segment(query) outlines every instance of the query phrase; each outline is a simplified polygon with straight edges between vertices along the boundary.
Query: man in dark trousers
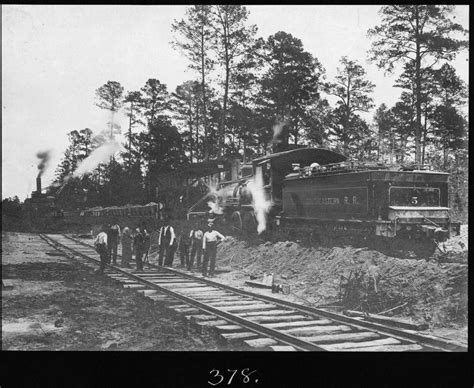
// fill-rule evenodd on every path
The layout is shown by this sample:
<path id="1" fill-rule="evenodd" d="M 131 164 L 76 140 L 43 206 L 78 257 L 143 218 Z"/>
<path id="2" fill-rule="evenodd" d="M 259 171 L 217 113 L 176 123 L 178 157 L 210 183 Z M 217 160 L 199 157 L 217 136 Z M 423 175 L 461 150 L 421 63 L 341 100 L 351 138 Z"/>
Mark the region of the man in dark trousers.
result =
<path id="1" fill-rule="evenodd" d="M 189 267 L 189 251 L 190 239 L 189 230 L 186 228 L 184 228 L 181 233 L 179 239 L 179 246 L 178 246 L 180 254 L 181 266 L 182 267 L 184 268 Z"/>
<path id="2" fill-rule="evenodd" d="M 142 259 L 144 251 L 144 234 L 142 230 L 138 227 L 137 227 L 134 235 L 133 242 L 135 254 L 136 266 L 137 271 L 143 271 L 143 264 Z"/>
<path id="3" fill-rule="evenodd" d="M 210 262 L 209 276 L 214 276 L 215 274 L 216 249 L 219 242 L 225 239 L 223 235 L 214 229 L 212 220 L 208 224 L 208 228 L 203 237 L 203 249 L 204 253 L 203 264 L 202 272 L 203 276 L 208 277 L 207 272 L 208 262 Z"/>
<path id="4" fill-rule="evenodd" d="M 105 232 L 108 228 L 105 226 L 103 226 L 101 231 L 97 236 L 94 242 L 95 247 L 97 252 L 100 256 L 100 268 L 98 272 L 103 274 L 105 269 L 106 264 L 109 262 L 108 257 L 107 242 L 108 236 L 107 238 L 107 233 Z"/>
<path id="5" fill-rule="evenodd" d="M 173 261 L 174 255 L 174 245 L 176 237 L 174 231 L 173 227 L 170 225 L 169 218 L 166 218 L 164 225 L 160 229 L 159 237 L 158 241 L 159 249 L 159 257 L 158 261 L 160 266 L 171 266 Z"/>
<path id="6" fill-rule="evenodd" d="M 192 229 L 189 234 L 190 238 L 191 250 L 188 266 L 188 270 L 192 270 L 194 263 L 194 259 L 196 256 L 196 266 L 198 270 L 201 265 L 202 247 L 202 241 L 203 233 L 197 222 L 195 222 Z"/>
<path id="7" fill-rule="evenodd" d="M 114 265 L 117 265 L 117 252 L 120 236 L 120 227 L 117 223 L 115 219 L 113 223 L 110 227 L 107 232 L 108 242 L 107 246 L 108 250 L 109 258 L 109 263 L 112 258 L 112 260 Z"/>
<path id="8" fill-rule="evenodd" d="M 147 227 L 143 224 L 142 225 L 142 230 L 144 237 L 144 252 L 143 262 L 146 263 L 150 269 L 149 256 L 149 252 L 151 244 L 151 236 L 149 232 Z"/>

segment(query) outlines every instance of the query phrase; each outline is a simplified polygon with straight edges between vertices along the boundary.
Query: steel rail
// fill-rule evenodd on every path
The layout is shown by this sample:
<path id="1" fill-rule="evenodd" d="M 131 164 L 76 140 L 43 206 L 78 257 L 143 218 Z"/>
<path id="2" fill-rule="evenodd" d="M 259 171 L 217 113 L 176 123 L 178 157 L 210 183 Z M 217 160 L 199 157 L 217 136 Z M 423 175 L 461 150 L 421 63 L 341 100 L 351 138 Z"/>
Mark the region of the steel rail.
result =
<path id="1" fill-rule="evenodd" d="M 158 290 L 174 297 L 185 301 L 191 305 L 211 314 L 222 317 L 231 322 L 236 323 L 250 330 L 263 336 L 271 338 L 304 351 L 327 351 L 316 344 L 301 339 L 297 337 L 271 329 L 230 313 L 218 309 L 184 295 L 161 286 L 143 278 L 138 275 L 130 273 L 119 268 L 106 264 L 106 268 L 125 275 L 147 286 Z M 53 245 L 57 245 L 78 255 L 89 261 L 96 263 L 100 261 L 77 251 L 72 248 L 52 239 L 48 236 L 40 234 L 40 237 L 46 240 L 49 239 Z"/>
<path id="2" fill-rule="evenodd" d="M 168 267 L 163 267 L 148 263 L 154 267 L 190 279 L 196 280 L 243 296 L 248 296 L 265 302 L 269 302 L 293 309 L 306 314 L 331 319 L 337 322 L 348 324 L 359 329 L 368 329 L 381 335 L 395 338 L 412 343 L 416 343 L 429 348 L 434 351 L 446 351 L 467 352 L 467 347 L 462 344 L 452 340 L 443 340 L 427 336 L 422 334 L 409 332 L 405 330 L 391 327 L 378 323 L 361 321 L 344 315 L 299 304 L 265 295 L 257 294 L 204 278 L 200 278 Z M 63 236 L 71 240 L 91 248 L 92 246 L 84 242 L 63 234 Z"/>

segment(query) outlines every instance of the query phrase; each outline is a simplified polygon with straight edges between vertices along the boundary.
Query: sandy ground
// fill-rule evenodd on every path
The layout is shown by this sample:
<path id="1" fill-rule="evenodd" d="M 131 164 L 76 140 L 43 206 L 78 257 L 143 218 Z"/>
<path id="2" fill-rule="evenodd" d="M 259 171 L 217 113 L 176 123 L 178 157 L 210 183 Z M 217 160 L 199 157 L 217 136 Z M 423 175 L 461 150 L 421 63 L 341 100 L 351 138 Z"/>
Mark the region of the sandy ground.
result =
<path id="1" fill-rule="evenodd" d="M 14 289 L 2 291 L 2 350 L 162 350 L 167 351 L 192 350 L 225 350 L 217 344 L 214 338 L 199 334 L 185 325 L 179 318 L 149 301 L 134 291 L 121 288 L 110 280 L 95 274 L 89 269 L 64 257 L 47 255 L 55 250 L 34 234 L 2 233 L 2 277 L 6 285 L 11 285 Z"/>

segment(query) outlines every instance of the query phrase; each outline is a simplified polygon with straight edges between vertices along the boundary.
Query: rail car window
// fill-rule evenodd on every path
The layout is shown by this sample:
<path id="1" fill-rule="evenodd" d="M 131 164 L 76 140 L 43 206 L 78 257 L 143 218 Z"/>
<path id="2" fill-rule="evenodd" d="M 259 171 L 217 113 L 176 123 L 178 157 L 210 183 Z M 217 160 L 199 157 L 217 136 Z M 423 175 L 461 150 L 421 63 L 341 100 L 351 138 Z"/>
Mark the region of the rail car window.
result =
<path id="1" fill-rule="evenodd" d="M 435 207 L 440 206 L 440 190 L 437 188 L 407 188 L 391 187 L 389 192 L 390 202 L 390 206 L 403 206 L 426 207 Z"/>

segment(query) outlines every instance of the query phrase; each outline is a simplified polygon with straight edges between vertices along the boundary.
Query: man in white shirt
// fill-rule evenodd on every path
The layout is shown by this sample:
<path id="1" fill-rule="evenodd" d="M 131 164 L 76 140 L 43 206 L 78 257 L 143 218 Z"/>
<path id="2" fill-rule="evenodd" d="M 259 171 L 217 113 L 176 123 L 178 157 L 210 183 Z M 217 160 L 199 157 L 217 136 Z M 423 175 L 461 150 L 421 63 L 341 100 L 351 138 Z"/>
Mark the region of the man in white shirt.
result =
<path id="1" fill-rule="evenodd" d="M 201 266 L 202 248 L 202 241 L 203 233 L 197 223 L 195 223 L 192 230 L 190 232 L 190 237 L 191 251 L 188 264 L 188 270 L 192 270 L 194 263 L 195 256 L 197 260 L 196 262 L 196 266 L 198 270 Z"/>
<path id="2" fill-rule="evenodd" d="M 173 261 L 174 251 L 174 243 L 176 238 L 173 227 L 170 225 L 169 220 L 166 220 L 164 225 L 160 229 L 159 237 L 158 241 L 159 249 L 159 253 L 158 264 L 161 266 L 171 266 Z"/>
<path id="3" fill-rule="evenodd" d="M 108 256 L 107 241 L 108 237 L 106 231 L 105 233 L 106 227 L 103 227 L 102 230 L 97 236 L 94 242 L 95 247 L 100 256 L 100 268 L 98 272 L 100 273 L 104 273 L 106 263 L 108 262 Z"/>
<path id="4" fill-rule="evenodd" d="M 208 230 L 204 233 L 203 240 L 203 249 L 204 253 L 203 264 L 202 272 L 203 276 L 207 277 L 207 270 L 208 262 L 210 262 L 209 276 L 214 276 L 215 272 L 216 250 L 217 246 L 220 241 L 225 240 L 225 236 L 224 236 L 213 228 L 213 222 L 208 222 Z"/>

